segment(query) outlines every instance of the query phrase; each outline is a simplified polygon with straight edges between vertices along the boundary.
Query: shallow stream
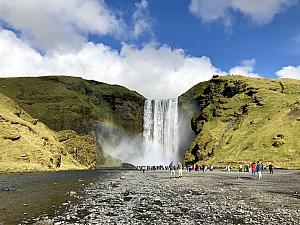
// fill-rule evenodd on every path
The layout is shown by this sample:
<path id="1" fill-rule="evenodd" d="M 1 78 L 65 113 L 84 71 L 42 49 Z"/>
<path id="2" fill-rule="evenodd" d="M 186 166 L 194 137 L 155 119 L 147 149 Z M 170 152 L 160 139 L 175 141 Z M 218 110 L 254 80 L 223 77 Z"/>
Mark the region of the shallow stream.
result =
<path id="1" fill-rule="evenodd" d="M 27 173 L 5 174 L 0 174 L 0 225 L 2 221 L 5 225 L 23 223 L 27 223 L 31 224 L 35 221 L 31 220 L 40 216 L 40 215 L 52 217 L 59 214 L 72 204 L 76 204 L 85 194 L 84 189 L 94 183 L 111 177 L 121 172 L 114 170 L 98 170 L 94 171 L 72 171 L 50 172 Z"/>

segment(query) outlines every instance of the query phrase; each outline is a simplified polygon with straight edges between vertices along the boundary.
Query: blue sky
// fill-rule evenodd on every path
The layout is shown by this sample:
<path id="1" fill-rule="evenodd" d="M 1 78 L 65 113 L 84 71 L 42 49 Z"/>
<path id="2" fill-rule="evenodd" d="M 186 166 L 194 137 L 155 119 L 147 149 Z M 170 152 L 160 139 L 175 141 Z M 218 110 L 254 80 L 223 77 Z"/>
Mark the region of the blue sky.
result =
<path id="1" fill-rule="evenodd" d="M 188 11 L 190 2 L 181 0 L 178 1 L 170 0 L 161 1 L 149 0 L 149 14 L 153 20 L 153 27 L 154 39 L 161 44 L 167 44 L 174 48 L 182 48 L 189 54 L 195 56 L 208 56 L 217 67 L 227 71 L 234 65 L 238 64 L 245 59 L 256 59 L 255 71 L 262 76 L 267 77 L 276 77 L 275 72 L 280 68 L 287 65 L 298 65 L 300 62 L 300 23 L 300 3 L 296 4 L 282 12 L 274 16 L 274 19 L 268 24 L 264 25 L 254 24 L 241 13 L 234 13 L 235 24 L 228 31 L 220 20 L 210 24 L 203 23 Z M 117 0 L 112 0 L 108 2 L 110 6 L 125 13 L 126 20 L 130 21 L 130 16 L 134 11 L 134 1 L 128 0 L 119 1 Z M 120 42 L 110 38 L 105 40 L 107 44 L 120 49 Z M 133 43 L 140 44 L 150 40 L 150 36 L 145 36 Z M 299 42 L 293 40 L 299 35 Z"/>
<path id="2" fill-rule="evenodd" d="M 53 1 L 45 0 L 19 1 L 18 5 L 6 0 L 1 0 L 0 5 L 0 57 L 6 59 L 0 63 L 0 76 L 31 76 L 55 74 L 74 75 L 109 83 L 116 83 L 138 91 L 149 98 L 167 98 L 177 96 L 198 82 L 209 79 L 215 72 L 224 75 L 230 73 L 248 76 L 277 78 L 284 77 L 300 79 L 300 2 L 296 0 L 138 0 L 79 0 Z"/>

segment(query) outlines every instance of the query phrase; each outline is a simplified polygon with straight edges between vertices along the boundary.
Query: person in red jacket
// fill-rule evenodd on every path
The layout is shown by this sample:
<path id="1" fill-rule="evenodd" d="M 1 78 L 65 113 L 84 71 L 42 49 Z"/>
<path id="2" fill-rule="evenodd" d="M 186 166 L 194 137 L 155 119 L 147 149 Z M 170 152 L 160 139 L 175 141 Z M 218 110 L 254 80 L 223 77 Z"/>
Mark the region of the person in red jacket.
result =
<path id="1" fill-rule="evenodd" d="M 251 167 L 252 175 L 254 178 L 256 175 L 256 164 L 254 162 L 249 166 Z"/>

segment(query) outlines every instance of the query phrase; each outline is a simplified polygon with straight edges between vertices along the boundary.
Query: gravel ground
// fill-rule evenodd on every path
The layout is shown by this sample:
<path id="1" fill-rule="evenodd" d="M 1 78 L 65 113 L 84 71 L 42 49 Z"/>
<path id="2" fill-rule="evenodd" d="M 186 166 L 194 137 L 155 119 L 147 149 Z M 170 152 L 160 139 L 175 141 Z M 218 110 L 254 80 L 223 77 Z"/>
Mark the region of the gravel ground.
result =
<path id="1" fill-rule="evenodd" d="M 207 172 L 190 172 L 184 171 L 183 178 L 171 178 L 168 171 L 154 171 L 143 173 L 136 171 L 128 171 L 117 174 L 104 181 L 96 182 L 85 190 L 86 197 L 78 204 L 70 206 L 68 210 L 46 222 L 38 222 L 38 224 L 142 224 L 240 224 L 300 224 L 300 178 L 299 171 L 277 171 L 272 175 L 263 172 L 263 179 L 252 178 L 249 173 L 232 172 L 228 173 L 219 171 Z M 46 218 L 36 218 L 40 220 Z"/>

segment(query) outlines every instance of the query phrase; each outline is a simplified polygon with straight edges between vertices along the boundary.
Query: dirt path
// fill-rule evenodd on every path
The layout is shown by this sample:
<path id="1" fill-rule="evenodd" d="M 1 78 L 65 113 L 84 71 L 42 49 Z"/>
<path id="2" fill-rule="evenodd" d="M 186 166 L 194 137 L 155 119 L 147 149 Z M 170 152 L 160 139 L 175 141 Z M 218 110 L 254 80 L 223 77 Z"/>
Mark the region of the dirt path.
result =
<path id="1" fill-rule="evenodd" d="M 143 173 L 135 171 L 122 172 L 114 178 L 105 180 L 105 182 L 96 182 L 86 190 L 86 197 L 80 204 L 71 206 L 66 213 L 53 219 L 54 224 L 300 224 L 300 176 L 298 171 L 275 171 L 275 175 L 263 174 L 263 180 L 254 179 L 247 173 L 239 173 L 235 172 L 227 173 L 218 171 L 210 172 L 184 172 L 184 178 L 171 178 L 168 171 L 156 171 Z"/>

